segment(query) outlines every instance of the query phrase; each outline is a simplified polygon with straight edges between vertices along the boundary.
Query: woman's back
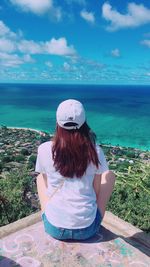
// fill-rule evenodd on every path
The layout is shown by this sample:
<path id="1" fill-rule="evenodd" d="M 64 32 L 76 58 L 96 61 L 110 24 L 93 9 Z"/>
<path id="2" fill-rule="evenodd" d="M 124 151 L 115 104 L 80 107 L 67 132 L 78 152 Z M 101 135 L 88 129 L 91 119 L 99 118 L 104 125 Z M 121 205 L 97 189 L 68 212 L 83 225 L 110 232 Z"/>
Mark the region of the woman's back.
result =
<path id="1" fill-rule="evenodd" d="M 99 169 L 92 163 L 89 164 L 85 173 L 82 177 L 78 178 L 75 175 L 73 178 L 69 177 L 64 177 L 55 169 L 52 155 L 53 141 L 48 141 L 39 146 L 38 153 L 36 168 L 36 171 L 45 173 L 47 176 L 47 182 L 48 186 L 47 190 L 47 194 L 50 198 L 52 194 L 53 196 L 50 201 L 47 205 L 45 209 L 45 213 L 49 221 L 53 224 L 58 227 L 70 228 L 74 229 L 87 227 L 91 224 L 95 217 L 97 208 L 95 192 L 93 188 L 93 180 L 96 173 L 101 173 L 109 169 L 102 150 L 98 145 L 95 147 L 97 152 L 98 157 L 100 162 Z M 54 190 L 57 192 L 53 195 Z"/>

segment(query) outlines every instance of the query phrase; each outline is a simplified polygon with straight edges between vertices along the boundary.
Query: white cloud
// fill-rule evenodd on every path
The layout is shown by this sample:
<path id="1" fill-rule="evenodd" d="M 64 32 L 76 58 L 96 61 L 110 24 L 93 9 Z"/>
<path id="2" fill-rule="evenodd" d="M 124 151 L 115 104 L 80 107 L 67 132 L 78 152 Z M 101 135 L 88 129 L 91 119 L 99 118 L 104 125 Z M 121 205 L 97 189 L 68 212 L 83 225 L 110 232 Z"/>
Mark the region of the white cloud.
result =
<path id="1" fill-rule="evenodd" d="M 76 52 L 73 46 L 72 45 L 70 46 L 67 45 L 67 40 L 63 37 L 58 39 L 53 38 L 49 41 L 46 42 L 44 46 L 45 46 L 45 51 L 49 54 L 57 55 L 62 56 L 68 56 L 75 55 L 76 53 Z"/>
<path id="2" fill-rule="evenodd" d="M 77 63 L 82 67 L 83 67 L 84 70 L 86 66 L 87 67 L 90 69 L 95 70 L 93 69 L 98 70 L 100 70 L 106 67 L 106 65 L 98 61 L 88 59 L 80 57 L 80 58 L 77 59 Z"/>
<path id="3" fill-rule="evenodd" d="M 54 67 L 53 66 L 53 65 L 50 61 L 46 61 L 48 62 L 44 62 L 46 63 L 44 64 L 50 68 Z"/>
<path id="4" fill-rule="evenodd" d="M 19 52 L 27 54 L 47 54 L 63 56 L 72 56 L 76 55 L 76 51 L 72 45 L 69 46 L 65 37 L 62 37 L 58 39 L 53 38 L 49 41 L 43 42 L 36 42 L 33 40 L 29 40 L 23 39 L 23 34 L 19 32 L 17 33 L 19 34 L 13 33 L 1 20 L 0 23 L 0 34 L 1 32 L 0 41 L 0 51 L 11 53 L 17 51 L 15 52 Z"/>
<path id="5" fill-rule="evenodd" d="M 1 21 L 0 22 L 0 28 L 1 32 L 0 41 L 0 62 L 1 66 L 10 67 L 16 67 L 22 64 L 30 63 L 34 63 L 36 61 L 30 56 L 33 55 L 41 54 L 46 55 L 53 55 L 62 56 L 75 57 L 77 54 L 73 46 L 74 45 L 68 45 L 65 37 L 62 37 L 58 39 L 53 38 L 50 40 L 45 42 L 41 41 L 42 42 L 36 42 L 33 40 L 28 40 L 24 39 L 22 32 L 14 33 Z M 47 61 L 47 66 L 52 67 L 51 63 Z"/>
<path id="6" fill-rule="evenodd" d="M 23 56 L 23 59 L 25 63 L 34 63 L 36 61 L 28 54 L 27 54 Z"/>
<path id="7" fill-rule="evenodd" d="M 0 52 L 0 63 L 1 67 L 18 67 L 23 64 L 28 63 L 34 63 L 35 61 L 36 60 L 32 59 L 30 55 L 26 54 L 27 55 L 20 56 L 17 54 L 11 54 L 3 52 Z"/>
<path id="8" fill-rule="evenodd" d="M 64 62 L 63 66 L 65 70 L 65 71 L 69 71 L 71 67 L 70 64 L 69 64 L 66 62 Z"/>
<path id="9" fill-rule="evenodd" d="M 23 11 L 27 11 L 27 12 L 29 11 L 34 13 L 38 15 L 44 14 L 46 12 L 50 9 L 51 9 L 53 4 L 52 1 L 53 0 L 10 0 L 12 4 L 19 6 Z"/>
<path id="10" fill-rule="evenodd" d="M 45 13 L 49 14 L 49 18 L 53 20 L 53 19 L 58 22 L 61 21 L 62 17 L 62 11 L 60 7 L 57 7 L 53 6 L 53 0 L 10 0 L 10 2 L 14 5 L 18 6 L 22 11 L 27 12 L 31 12 L 37 15 L 43 15 Z"/>
<path id="11" fill-rule="evenodd" d="M 86 10 L 82 10 L 80 13 L 81 17 L 88 22 L 93 23 L 95 22 L 95 18 L 93 13 L 91 12 L 87 12 Z"/>
<path id="12" fill-rule="evenodd" d="M 68 46 L 67 44 L 67 40 L 63 37 L 58 39 L 53 38 L 49 41 L 43 42 L 39 42 L 37 43 L 32 40 L 23 40 L 18 43 L 18 47 L 19 51 L 23 53 L 36 54 L 48 54 L 62 56 L 70 56 L 76 54 L 76 52 L 73 46 Z"/>
<path id="13" fill-rule="evenodd" d="M 150 78 L 150 72 L 149 72 L 145 74 L 147 75 L 145 76 L 149 76 Z"/>
<path id="14" fill-rule="evenodd" d="M 29 40 L 21 40 L 18 44 L 17 46 L 19 51 L 23 53 L 35 54 L 39 54 L 43 52 L 42 49 L 43 51 L 41 44 L 37 43 L 32 40 L 28 41 Z"/>
<path id="15" fill-rule="evenodd" d="M 4 21 L 0 21 L 0 36 L 3 36 L 7 34 L 8 32 L 9 34 L 10 29 L 2 22 Z"/>
<path id="16" fill-rule="evenodd" d="M 0 51 L 0 65 L 6 67 L 17 67 L 25 62 L 24 61 L 24 60 L 16 54 L 12 54 L 2 53 Z"/>
<path id="17" fill-rule="evenodd" d="M 62 20 L 62 11 L 60 7 L 54 7 L 51 9 L 51 13 L 50 15 L 52 18 L 52 15 L 57 22 L 58 22 Z"/>
<path id="18" fill-rule="evenodd" d="M 49 41 L 43 42 L 36 42 L 32 40 L 28 40 L 22 39 L 24 40 L 16 41 L 12 42 L 11 40 L 2 38 L 0 40 L 0 51 L 10 52 L 18 51 L 22 53 L 35 54 L 48 54 L 62 56 L 72 56 L 76 54 L 76 52 L 73 46 L 69 46 L 68 47 L 66 38 L 63 37 L 58 39 L 53 38 Z"/>
<path id="19" fill-rule="evenodd" d="M 62 56 L 69 56 L 77 54 L 73 46 L 69 46 L 68 47 L 66 38 L 63 37 L 58 39 L 53 38 L 49 41 L 43 42 L 36 42 L 32 40 L 21 40 L 17 45 L 18 50 L 22 53 L 35 54 L 48 54 Z"/>
<path id="20" fill-rule="evenodd" d="M 16 34 L 9 29 L 3 22 L 4 21 L 0 21 L 0 37 L 9 36 L 11 38 L 17 37 L 16 36 Z"/>
<path id="21" fill-rule="evenodd" d="M 150 40 L 148 39 L 144 39 L 146 40 L 141 41 L 141 45 L 142 44 L 150 48 Z"/>
<path id="22" fill-rule="evenodd" d="M 104 3 L 102 7 L 102 14 L 104 18 L 105 19 L 111 23 L 106 29 L 110 31 L 114 31 L 122 28 L 137 27 L 145 24 L 150 23 L 150 9 L 146 8 L 143 4 L 129 3 L 128 5 L 128 9 L 126 14 L 122 14 L 117 11 L 117 10 L 112 8 L 112 6 L 108 3 Z"/>
<path id="23" fill-rule="evenodd" d="M 111 51 L 111 55 L 114 57 L 120 57 L 120 53 L 119 49 L 115 48 L 117 49 L 114 49 Z"/>
<path id="24" fill-rule="evenodd" d="M 6 52 L 11 53 L 15 51 L 16 50 L 15 43 L 11 40 L 3 38 L 0 38 L 0 51 L 2 52 Z"/>

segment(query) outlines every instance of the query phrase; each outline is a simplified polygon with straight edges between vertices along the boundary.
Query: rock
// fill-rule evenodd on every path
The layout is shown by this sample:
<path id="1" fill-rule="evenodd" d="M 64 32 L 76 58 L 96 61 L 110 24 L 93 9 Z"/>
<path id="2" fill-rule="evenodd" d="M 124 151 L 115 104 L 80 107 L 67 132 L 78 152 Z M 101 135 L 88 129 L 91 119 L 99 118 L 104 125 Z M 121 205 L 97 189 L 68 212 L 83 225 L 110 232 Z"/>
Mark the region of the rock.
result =
<path id="1" fill-rule="evenodd" d="M 1 142 L 0 145 L 1 146 L 3 146 L 5 144 Z"/>
<path id="2" fill-rule="evenodd" d="M 139 157 L 143 159 L 145 157 L 145 153 L 140 153 Z"/>
<path id="3" fill-rule="evenodd" d="M 16 141 L 14 145 L 17 146 L 20 144 L 20 141 Z"/>
<path id="4" fill-rule="evenodd" d="M 117 158 L 119 159 L 117 160 L 122 162 L 126 160 L 123 158 Z"/>

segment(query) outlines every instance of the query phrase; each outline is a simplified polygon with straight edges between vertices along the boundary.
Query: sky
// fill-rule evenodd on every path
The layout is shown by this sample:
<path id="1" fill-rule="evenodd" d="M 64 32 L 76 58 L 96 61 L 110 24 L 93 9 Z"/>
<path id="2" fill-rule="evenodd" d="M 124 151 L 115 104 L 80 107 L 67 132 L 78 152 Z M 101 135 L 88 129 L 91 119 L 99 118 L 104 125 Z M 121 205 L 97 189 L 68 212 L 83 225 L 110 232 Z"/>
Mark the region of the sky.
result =
<path id="1" fill-rule="evenodd" d="M 93 84 L 127 84 L 150 85 L 150 1 L 146 0 L 142 1 L 138 0 L 128 1 L 111 0 L 107 1 L 99 0 L 0 0 L 0 82 L 19 83 L 26 83 Z"/>

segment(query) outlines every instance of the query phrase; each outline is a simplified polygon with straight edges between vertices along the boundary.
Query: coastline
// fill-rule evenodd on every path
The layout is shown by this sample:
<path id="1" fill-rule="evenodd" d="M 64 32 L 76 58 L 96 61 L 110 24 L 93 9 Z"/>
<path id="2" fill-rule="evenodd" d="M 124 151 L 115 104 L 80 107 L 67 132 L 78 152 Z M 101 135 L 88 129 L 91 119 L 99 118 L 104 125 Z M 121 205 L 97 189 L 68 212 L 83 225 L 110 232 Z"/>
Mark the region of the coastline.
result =
<path id="1" fill-rule="evenodd" d="M 15 127 L 11 126 L 1 125 L 0 128 L 5 127 L 8 129 L 17 130 L 32 131 L 37 133 L 41 135 L 41 136 L 45 136 L 45 134 L 47 134 L 51 137 L 53 137 L 54 134 L 48 132 L 43 130 L 31 128 L 29 127 Z M 147 149 L 140 148 L 127 146 L 123 146 L 118 144 L 116 145 L 114 145 L 110 143 L 109 144 L 101 143 L 98 142 L 98 144 L 102 146 L 114 148 L 125 149 L 130 149 L 136 151 L 146 152 L 150 152 L 150 149 L 147 148 Z"/>
<path id="2" fill-rule="evenodd" d="M 6 127 L 8 129 L 12 129 L 16 130 L 15 129 L 22 130 L 26 130 L 29 131 L 27 130 L 31 131 L 36 132 L 42 135 L 44 134 L 44 131 L 31 128 L 25 127 L 15 127 L 3 126 Z M 2 128 L 1 126 L 0 128 Z M 51 135 L 51 134 L 50 133 L 50 135 Z"/>

